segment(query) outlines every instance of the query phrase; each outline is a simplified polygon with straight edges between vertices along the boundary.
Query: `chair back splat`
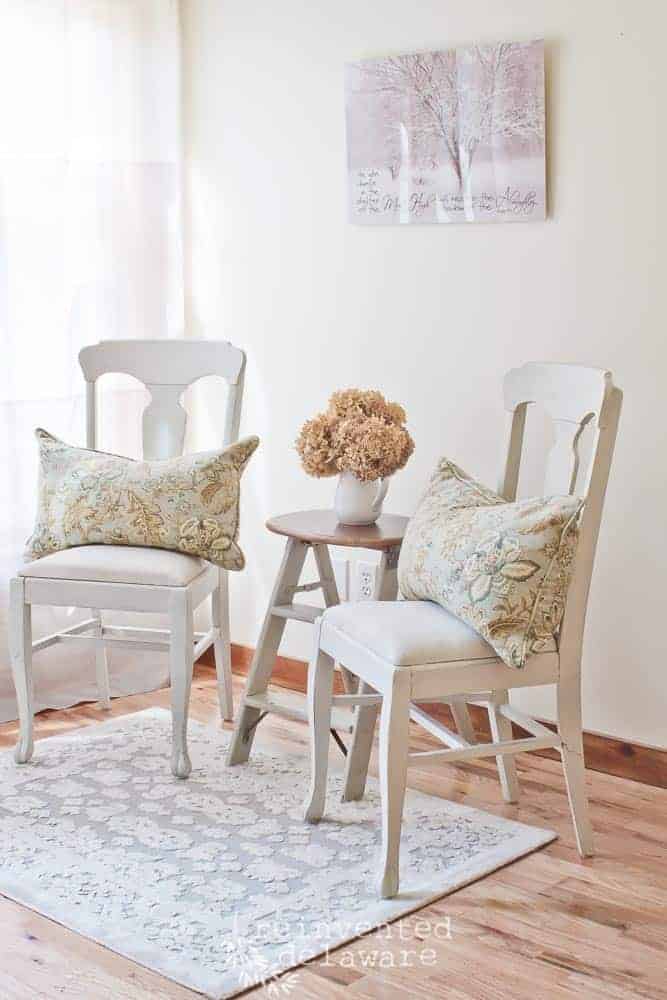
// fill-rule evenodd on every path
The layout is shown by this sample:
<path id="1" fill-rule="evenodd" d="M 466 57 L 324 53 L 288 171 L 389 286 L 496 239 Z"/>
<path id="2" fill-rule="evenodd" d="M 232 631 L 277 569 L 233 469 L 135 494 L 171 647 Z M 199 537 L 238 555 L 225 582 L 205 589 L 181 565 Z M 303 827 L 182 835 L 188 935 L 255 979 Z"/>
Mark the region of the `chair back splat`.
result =
<path id="1" fill-rule="evenodd" d="M 83 348 L 79 354 L 79 361 L 86 381 L 87 447 L 96 448 L 98 438 L 97 427 L 96 382 L 103 374 L 118 373 L 131 375 L 143 383 L 151 395 L 151 399 L 143 414 L 142 423 L 143 458 L 147 460 L 167 459 L 182 454 L 186 428 L 187 415 L 181 403 L 182 396 L 189 385 L 206 376 L 219 376 L 229 383 L 222 445 L 227 446 L 238 437 L 245 359 L 244 352 L 227 341 L 183 340 L 108 340 Z"/>
<path id="2" fill-rule="evenodd" d="M 573 658 L 578 662 L 582 643 L 586 608 L 603 506 L 622 403 L 622 391 L 613 385 L 610 371 L 574 365 L 550 363 L 530 363 L 508 372 L 504 380 L 504 403 L 507 414 L 506 453 L 498 491 L 509 500 L 516 499 L 523 449 L 527 412 L 531 404 L 539 404 L 550 417 L 554 425 L 555 441 L 547 462 L 543 495 L 574 494 L 579 483 L 585 504 L 581 513 L 578 549 L 560 634 L 561 660 L 565 662 Z M 593 423 L 593 440 L 586 467 L 582 466 L 580 447 L 584 429 Z"/>

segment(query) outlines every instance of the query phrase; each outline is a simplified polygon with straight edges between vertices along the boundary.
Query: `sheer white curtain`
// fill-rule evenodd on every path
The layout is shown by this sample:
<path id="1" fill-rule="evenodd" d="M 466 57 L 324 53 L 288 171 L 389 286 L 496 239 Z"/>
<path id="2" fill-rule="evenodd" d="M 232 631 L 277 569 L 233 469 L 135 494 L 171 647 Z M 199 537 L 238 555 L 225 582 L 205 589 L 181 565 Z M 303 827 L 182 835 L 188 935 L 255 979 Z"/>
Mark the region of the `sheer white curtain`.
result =
<path id="1" fill-rule="evenodd" d="M 36 473 L 35 426 L 42 426 L 71 442 L 84 443 L 83 384 L 76 360 L 79 347 L 103 338 L 180 336 L 183 332 L 181 231 L 180 226 L 180 101 L 178 0 L 2 0 L 0 7 L 0 721 L 16 717 L 7 650 L 7 582 L 17 567 L 34 517 Z M 92 655 L 55 646 L 35 658 L 36 708 L 60 707 L 95 695 Z M 130 454 L 138 448 L 138 417 L 144 401 L 141 391 L 117 385 L 105 400 L 105 409 L 122 395 L 121 418 L 105 422 L 104 446 Z M 162 661 L 116 659 L 111 666 L 115 691 L 148 690 L 166 678 Z M 41 608 L 34 611 L 34 634 L 54 631 L 72 613 Z"/>

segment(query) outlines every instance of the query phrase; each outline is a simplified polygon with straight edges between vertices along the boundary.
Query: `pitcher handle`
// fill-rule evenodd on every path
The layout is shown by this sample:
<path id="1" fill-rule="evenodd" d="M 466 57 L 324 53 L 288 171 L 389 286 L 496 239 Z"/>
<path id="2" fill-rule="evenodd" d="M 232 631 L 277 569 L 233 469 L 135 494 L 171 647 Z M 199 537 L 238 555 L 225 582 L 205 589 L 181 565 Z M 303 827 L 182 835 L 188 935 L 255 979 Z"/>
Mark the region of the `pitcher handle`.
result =
<path id="1" fill-rule="evenodd" d="M 373 502 L 372 508 L 373 514 L 379 514 L 389 486 L 389 476 L 379 481 L 379 485 L 377 494 Z"/>

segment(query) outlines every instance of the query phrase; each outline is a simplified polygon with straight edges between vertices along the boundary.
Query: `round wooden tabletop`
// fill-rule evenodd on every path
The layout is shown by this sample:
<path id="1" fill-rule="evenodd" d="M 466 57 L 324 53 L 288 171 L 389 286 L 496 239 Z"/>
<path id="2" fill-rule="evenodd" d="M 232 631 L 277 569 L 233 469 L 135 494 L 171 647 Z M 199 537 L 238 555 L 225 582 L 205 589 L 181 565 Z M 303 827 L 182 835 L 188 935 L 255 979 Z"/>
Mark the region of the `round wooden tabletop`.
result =
<path id="1" fill-rule="evenodd" d="M 401 544 L 409 519 L 402 515 L 382 514 L 375 524 L 354 526 L 340 523 L 334 511 L 321 509 L 289 513 L 269 519 L 266 523 L 266 528 L 275 533 L 308 542 L 381 550 L 389 549 Z"/>

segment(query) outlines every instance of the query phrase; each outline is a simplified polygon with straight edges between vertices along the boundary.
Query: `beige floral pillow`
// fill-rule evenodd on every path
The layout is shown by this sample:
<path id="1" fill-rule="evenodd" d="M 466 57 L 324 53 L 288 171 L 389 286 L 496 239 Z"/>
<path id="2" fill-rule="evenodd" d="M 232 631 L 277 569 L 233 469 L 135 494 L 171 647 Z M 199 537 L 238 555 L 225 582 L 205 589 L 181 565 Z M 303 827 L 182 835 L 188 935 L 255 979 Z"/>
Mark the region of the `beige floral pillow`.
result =
<path id="1" fill-rule="evenodd" d="M 554 648 L 562 617 L 576 549 L 581 499 L 567 495 L 509 502 L 480 484 L 447 459 L 442 459 L 409 526 L 402 547 L 398 568 L 400 595 L 409 600 L 426 599 L 439 603 L 482 635 L 507 665 L 521 668 L 530 654 Z"/>
<path id="2" fill-rule="evenodd" d="M 246 562 L 237 542 L 239 523 L 240 479 L 249 459 L 259 444 L 258 437 L 249 437 L 221 451 L 202 452 L 162 461 L 137 461 L 107 453 L 70 446 L 40 429 L 36 431 L 39 447 L 39 497 L 35 530 L 27 545 L 27 558 L 37 559 L 57 551 L 81 545 L 94 544 L 149 546 L 194 554 L 229 570 L 241 570 Z"/>

